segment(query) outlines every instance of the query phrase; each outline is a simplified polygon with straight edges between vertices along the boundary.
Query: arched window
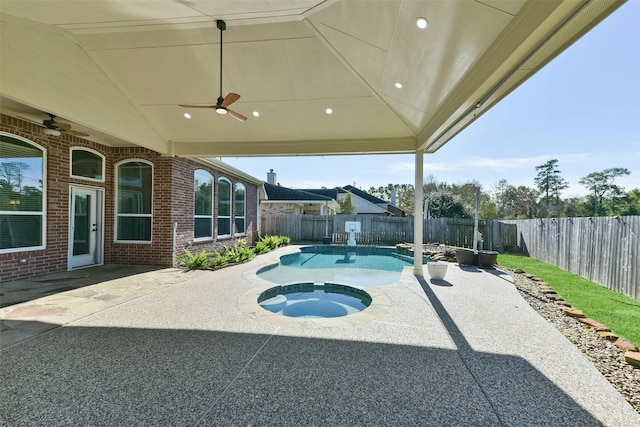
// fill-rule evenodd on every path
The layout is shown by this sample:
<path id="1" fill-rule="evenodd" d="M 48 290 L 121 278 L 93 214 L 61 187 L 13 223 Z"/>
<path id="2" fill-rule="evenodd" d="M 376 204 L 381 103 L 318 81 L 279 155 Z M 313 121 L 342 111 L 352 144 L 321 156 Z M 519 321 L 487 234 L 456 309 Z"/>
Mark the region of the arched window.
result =
<path id="1" fill-rule="evenodd" d="M 217 233 L 218 237 L 231 235 L 231 213 L 232 189 L 231 182 L 226 178 L 222 177 L 218 179 L 218 228 Z"/>
<path id="2" fill-rule="evenodd" d="M 117 194 L 116 219 L 116 241 L 151 243 L 152 213 L 153 179 L 153 165 L 143 160 L 128 160 L 116 165 L 116 190 Z"/>
<path id="3" fill-rule="evenodd" d="M 0 131 L 0 253 L 44 249 L 46 232 L 45 203 L 45 152 L 43 148 L 23 138 L 6 133 Z"/>
<path id="4" fill-rule="evenodd" d="M 94 151 L 87 148 L 73 147 L 71 150 L 71 177 L 95 181 L 104 182 L 104 156 Z"/>
<path id="5" fill-rule="evenodd" d="M 214 182 L 213 177 L 208 171 L 197 169 L 194 173 L 194 239 L 209 239 L 213 238 L 213 200 Z"/>
<path id="6" fill-rule="evenodd" d="M 235 234 L 245 234 L 246 230 L 245 220 L 246 214 L 246 187 L 241 183 L 235 183 L 235 207 L 234 211 L 235 225 Z"/>

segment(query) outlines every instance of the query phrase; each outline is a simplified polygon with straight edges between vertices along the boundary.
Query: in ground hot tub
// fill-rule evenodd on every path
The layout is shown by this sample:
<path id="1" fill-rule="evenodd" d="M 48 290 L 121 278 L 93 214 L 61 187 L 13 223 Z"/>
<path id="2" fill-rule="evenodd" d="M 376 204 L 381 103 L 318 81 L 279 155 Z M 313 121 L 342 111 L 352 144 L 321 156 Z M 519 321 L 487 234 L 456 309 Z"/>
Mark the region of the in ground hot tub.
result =
<path id="1" fill-rule="evenodd" d="M 290 317 L 305 318 L 332 318 L 345 316 L 365 310 L 372 302 L 371 296 L 364 290 L 341 284 L 327 283 L 323 284 L 307 283 L 299 283 L 271 288 L 261 293 L 258 298 L 258 304 L 268 311 Z"/>

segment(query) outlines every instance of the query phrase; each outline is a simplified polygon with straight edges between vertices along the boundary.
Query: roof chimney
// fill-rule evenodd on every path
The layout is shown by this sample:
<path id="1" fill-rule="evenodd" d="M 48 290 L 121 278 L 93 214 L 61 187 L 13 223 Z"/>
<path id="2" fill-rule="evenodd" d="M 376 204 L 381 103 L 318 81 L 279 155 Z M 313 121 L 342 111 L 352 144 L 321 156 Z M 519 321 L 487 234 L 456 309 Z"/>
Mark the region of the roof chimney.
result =
<path id="1" fill-rule="evenodd" d="M 267 183 L 273 185 L 278 185 L 276 184 L 277 180 L 277 176 L 273 169 L 269 169 L 271 170 L 267 173 Z"/>
<path id="2" fill-rule="evenodd" d="M 390 192 L 390 204 L 394 205 L 395 207 L 396 203 L 396 189 L 394 188 L 392 188 Z"/>

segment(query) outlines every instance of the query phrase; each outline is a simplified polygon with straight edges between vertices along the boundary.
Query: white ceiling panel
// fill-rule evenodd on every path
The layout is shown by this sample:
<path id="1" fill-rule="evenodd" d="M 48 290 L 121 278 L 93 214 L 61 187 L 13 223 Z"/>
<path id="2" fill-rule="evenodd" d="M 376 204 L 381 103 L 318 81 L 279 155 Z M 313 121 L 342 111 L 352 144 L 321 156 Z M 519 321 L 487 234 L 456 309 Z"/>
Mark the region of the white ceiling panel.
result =
<path id="1" fill-rule="evenodd" d="M 158 1 L 138 0 L 0 0 L 0 109 L 6 114 L 30 113 L 34 118 L 50 112 L 89 131 L 92 139 L 109 145 L 130 144 L 145 146 L 164 154 L 191 155 L 260 155 L 427 151 L 436 150 L 621 5 L 623 0 L 580 2 L 573 0 L 538 1 L 534 0 L 402 0 L 376 1 L 354 0 Z M 187 122 L 178 104 L 214 104 L 220 94 L 239 93 L 242 97 L 230 107 L 249 118 L 244 122 L 217 115 L 213 110 L 191 110 L 193 118 Z M 226 19 L 227 28 L 223 36 L 223 83 L 220 89 L 219 54 L 220 33 L 215 20 Z M 416 17 L 426 17 L 430 23 L 426 31 L 415 28 Z M 468 114 L 480 102 L 479 114 Z M 327 107 L 335 111 L 330 116 L 323 113 Z"/>

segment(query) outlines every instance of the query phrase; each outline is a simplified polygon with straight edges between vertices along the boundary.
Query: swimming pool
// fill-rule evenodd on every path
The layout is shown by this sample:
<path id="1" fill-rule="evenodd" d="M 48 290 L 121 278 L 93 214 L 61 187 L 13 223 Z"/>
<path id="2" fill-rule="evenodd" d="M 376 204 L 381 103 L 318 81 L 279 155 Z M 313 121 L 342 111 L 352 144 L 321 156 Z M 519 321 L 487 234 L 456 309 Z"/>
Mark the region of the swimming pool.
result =
<path id="1" fill-rule="evenodd" d="M 409 252 L 401 251 L 391 247 L 356 247 L 334 246 L 309 246 L 301 248 L 299 252 L 282 256 L 279 264 L 274 264 L 261 269 L 256 273 L 259 277 L 274 283 L 283 285 L 287 284 L 305 282 L 323 283 L 330 282 L 362 287 L 383 286 L 399 281 L 404 267 L 413 266 L 413 255 Z M 428 262 L 426 257 L 422 263 Z"/>

